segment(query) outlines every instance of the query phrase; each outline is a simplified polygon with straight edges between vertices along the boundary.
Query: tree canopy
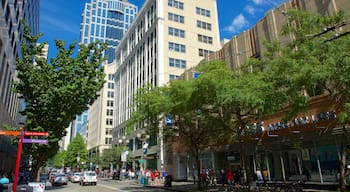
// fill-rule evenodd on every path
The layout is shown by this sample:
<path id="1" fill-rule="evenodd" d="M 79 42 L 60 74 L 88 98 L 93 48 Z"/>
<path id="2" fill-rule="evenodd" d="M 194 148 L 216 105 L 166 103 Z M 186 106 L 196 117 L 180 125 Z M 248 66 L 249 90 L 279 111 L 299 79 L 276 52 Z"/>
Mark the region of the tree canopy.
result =
<path id="1" fill-rule="evenodd" d="M 76 115 L 81 114 L 99 96 L 97 93 L 103 87 L 105 75 L 103 71 L 102 63 L 105 59 L 102 52 L 107 48 L 104 43 L 98 42 L 87 45 L 72 43 L 66 46 L 65 42 L 56 39 L 56 47 L 58 51 L 56 57 L 52 58 L 48 61 L 42 49 L 46 43 L 37 44 L 41 34 L 34 36 L 30 35 L 28 28 L 25 26 L 24 35 L 24 41 L 21 45 L 22 57 L 17 59 L 17 63 L 16 68 L 19 81 L 14 86 L 14 90 L 24 99 L 26 106 L 22 114 L 26 117 L 25 124 L 26 131 L 45 131 L 49 132 L 49 141 L 48 145 L 32 145 L 31 150 L 35 166 L 33 169 L 35 173 L 46 160 L 56 154 L 58 149 L 58 142 L 65 134 L 65 130 L 74 119 Z M 75 51 L 79 49 L 77 53 Z"/>

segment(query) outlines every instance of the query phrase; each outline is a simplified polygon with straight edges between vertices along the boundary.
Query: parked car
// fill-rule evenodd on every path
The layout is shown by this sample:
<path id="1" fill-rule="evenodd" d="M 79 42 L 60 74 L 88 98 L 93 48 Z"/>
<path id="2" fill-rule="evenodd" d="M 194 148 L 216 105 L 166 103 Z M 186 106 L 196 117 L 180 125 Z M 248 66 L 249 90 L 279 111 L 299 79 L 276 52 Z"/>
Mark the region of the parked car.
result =
<path id="1" fill-rule="evenodd" d="M 50 183 L 51 182 L 53 186 L 56 185 L 66 185 L 68 184 L 68 180 L 66 174 L 62 173 L 55 173 L 54 175 L 53 173 L 50 179 Z"/>
<path id="2" fill-rule="evenodd" d="M 96 185 L 97 183 L 97 176 L 96 172 L 92 171 L 84 171 L 82 177 L 81 175 L 79 184 L 82 185 L 84 185 L 88 183 L 92 185 Z"/>
<path id="3" fill-rule="evenodd" d="M 70 181 L 73 183 L 78 183 L 79 182 L 81 177 L 82 177 L 83 173 L 79 172 L 77 172 L 72 175 L 74 176 L 72 176 Z"/>
<path id="4" fill-rule="evenodd" d="M 67 175 L 66 173 L 68 181 L 71 181 L 71 177 L 73 176 L 73 172 L 67 172 Z"/>

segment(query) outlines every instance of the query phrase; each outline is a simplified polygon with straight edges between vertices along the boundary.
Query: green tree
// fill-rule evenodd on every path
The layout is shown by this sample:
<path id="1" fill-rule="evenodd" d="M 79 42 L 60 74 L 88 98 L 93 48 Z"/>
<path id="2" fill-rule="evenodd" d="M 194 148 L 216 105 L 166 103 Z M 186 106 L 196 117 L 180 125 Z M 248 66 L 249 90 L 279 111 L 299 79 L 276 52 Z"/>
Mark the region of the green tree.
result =
<path id="1" fill-rule="evenodd" d="M 345 191 L 345 170 L 346 156 L 347 132 L 346 128 L 349 124 L 350 106 L 350 79 L 349 75 L 350 71 L 350 42 L 349 31 L 344 30 L 343 26 L 349 25 L 349 21 L 342 11 L 330 16 L 322 16 L 300 11 L 292 10 L 288 12 L 288 24 L 284 26 L 283 34 L 288 36 L 292 34 L 294 38 L 291 42 L 284 45 L 278 42 L 268 44 L 268 51 L 260 62 L 260 64 L 265 64 L 269 74 L 269 79 L 273 82 L 279 95 L 285 99 L 285 104 L 291 107 L 290 108 L 287 119 L 307 109 L 308 99 L 312 96 L 323 94 L 328 95 L 328 99 L 337 104 L 340 113 L 338 116 L 338 122 L 343 128 L 343 132 L 341 140 L 341 144 L 340 185 L 341 191 Z"/>
<path id="2" fill-rule="evenodd" d="M 68 127 L 70 122 L 74 120 L 75 116 L 82 113 L 98 97 L 97 93 L 103 87 L 105 74 L 101 65 L 104 60 L 103 56 L 103 52 L 106 48 L 105 44 L 99 42 L 86 45 L 80 44 L 78 53 L 74 53 L 77 47 L 77 43 L 72 43 L 66 49 L 64 41 L 56 40 L 56 46 L 58 52 L 55 58 L 51 58 L 49 63 L 44 56 L 43 49 L 44 43 L 37 45 L 37 41 L 41 35 L 31 36 L 27 27 L 24 30 L 25 43 L 21 44 L 22 58 L 18 58 L 16 68 L 19 81 L 14 86 L 14 90 L 23 98 L 26 103 L 26 109 L 22 112 L 26 119 L 26 131 L 45 131 L 49 132 L 49 141 L 48 145 L 33 145 L 30 150 L 33 158 L 33 177 L 37 174 L 39 169 L 48 159 L 56 154 L 58 150 L 58 142 L 65 134 L 65 128 Z"/>
<path id="3" fill-rule="evenodd" d="M 79 134 L 76 135 L 76 136 L 70 144 L 68 145 L 66 157 L 65 161 L 67 166 L 79 168 L 82 168 L 81 165 L 84 161 L 86 164 L 87 160 L 87 149 L 83 139 L 81 135 Z"/>
<path id="4" fill-rule="evenodd" d="M 117 163 L 120 161 L 121 155 L 124 150 L 124 147 L 114 146 L 111 147 L 113 148 L 105 149 L 103 152 L 101 158 L 101 166 L 106 168 L 110 166 L 110 163 L 116 164 Z"/>
<path id="5" fill-rule="evenodd" d="M 57 153 L 54 157 L 50 159 L 51 165 L 52 166 L 58 168 L 62 168 L 66 167 L 65 160 L 66 162 L 67 156 L 67 151 L 61 151 Z"/>
<path id="6" fill-rule="evenodd" d="M 201 154 L 209 145 L 214 151 L 216 146 L 232 144 L 236 141 L 240 141 L 242 136 L 248 131 L 245 130 L 249 122 L 254 118 L 258 117 L 262 114 L 266 114 L 279 106 L 277 98 L 273 94 L 270 83 L 264 83 L 265 77 L 263 71 L 257 67 L 257 62 L 249 64 L 249 67 L 245 66 L 237 71 L 230 70 L 224 62 L 210 62 L 197 69 L 202 73 L 199 78 L 186 81 L 182 80 L 172 81 L 168 86 L 152 88 L 148 87 L 141 89 L 135 100 L 135 105 L 136 110 L 131 121 L 133 123 L 144 121 L 148 128 L 158 130 L 159 121 L 163 120 L 164 116 L 172 116 L 175 129 L 169 129 L 165 128 L 165 133 L 171 135 L 178 134 L 177 140 L 181 139 L 182 149 L 188 151 L 196 159 L 198 175 L 200 171 L 199 159 Z M 244 158 L 243 144 L 244 143 L 240 142 L 241 153 Z M 201 182 L 198 182 L 198 188 L 202 189 Z M 253 66 L 257 68 L 254 71 L 246 69 L 251 69 Z M 241 159 L 244 166 L 245 158 Z"/>

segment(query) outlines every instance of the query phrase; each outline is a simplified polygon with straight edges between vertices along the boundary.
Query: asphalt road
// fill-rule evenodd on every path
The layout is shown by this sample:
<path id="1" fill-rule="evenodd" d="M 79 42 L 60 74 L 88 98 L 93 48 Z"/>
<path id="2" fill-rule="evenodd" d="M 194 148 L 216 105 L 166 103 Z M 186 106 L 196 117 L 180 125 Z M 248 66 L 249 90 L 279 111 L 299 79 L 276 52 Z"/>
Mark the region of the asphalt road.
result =
<path id="1" fill-rule="evenodd" d="M 109 192 L 113 191 L 118 192 L 164 192 L 167 190 L 151 188 L 143 187 L 142 185 L 138 184 L 134 180 L 130 181 L 129 180 L 123 181 L 119 181 L 107 179 L 99 179 L 97 184 L 96 186 L 86 185 L 84 186 L 80 186 L 79 183 L 68 183 L 68 185 L 62 186 L 56 186 L 50 187 L 48 186 L 46 190 L 48 192 Z"/>

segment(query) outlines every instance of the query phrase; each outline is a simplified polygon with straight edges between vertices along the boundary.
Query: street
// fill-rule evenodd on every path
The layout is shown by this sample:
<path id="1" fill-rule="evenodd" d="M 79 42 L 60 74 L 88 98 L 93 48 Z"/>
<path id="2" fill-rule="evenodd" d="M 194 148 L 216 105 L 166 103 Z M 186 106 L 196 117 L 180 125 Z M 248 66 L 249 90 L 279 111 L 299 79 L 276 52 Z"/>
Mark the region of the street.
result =
<path id="1" fill-rule="evenodd" d="M 99 179 L 97 184 L 96 186 L 90 185 L 80 186 L 79 183 L 70 183 L 69 181 L 68 185 L 64 186 L 57 186 L 49 187 L 45 190 L 47 191 L 58 192 L 94 192 L 98 191 L 99 192 L 108 192 L 112 191 L 123 192 L 163 192 L 167 190 L 151 188 L 144 187 L 136 182 L 135 180 L 129 180 L 123 181 L 107 179 Z"/>

